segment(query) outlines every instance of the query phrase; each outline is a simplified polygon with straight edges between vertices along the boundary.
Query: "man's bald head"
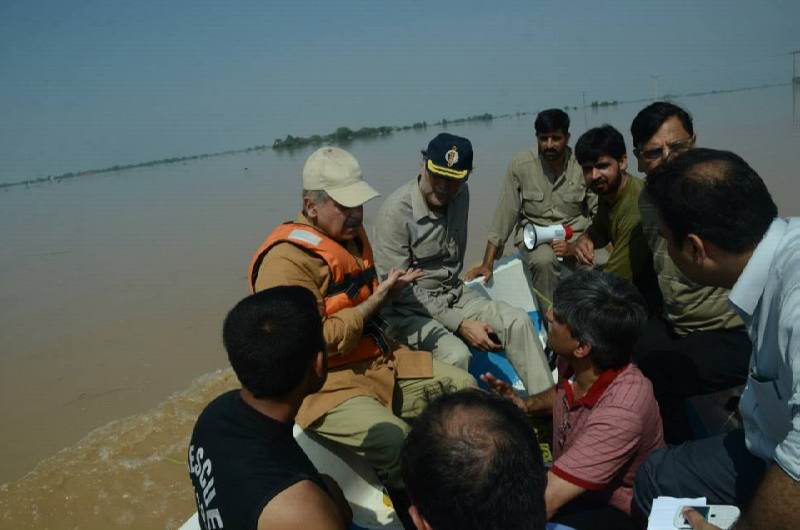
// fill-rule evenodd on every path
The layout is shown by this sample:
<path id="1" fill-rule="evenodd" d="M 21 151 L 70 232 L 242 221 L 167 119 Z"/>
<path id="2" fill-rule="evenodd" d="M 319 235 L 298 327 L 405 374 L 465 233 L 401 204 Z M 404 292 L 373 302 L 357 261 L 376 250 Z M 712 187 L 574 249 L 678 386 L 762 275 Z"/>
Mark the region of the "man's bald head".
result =
<path id="1" fill-rule="evenodd" d="M 457 529 L 543 529 L 546 521 L 544 501 L 545 478 L 541 455 L 535 435 L 524 414 L 509 401 L 487 392 L 472 389 L 444 395 L 429 405 L 417 419 L 405 443 L 402 455 L 403 477 L 413 505 L 432 528 L 438 530 Z"/>

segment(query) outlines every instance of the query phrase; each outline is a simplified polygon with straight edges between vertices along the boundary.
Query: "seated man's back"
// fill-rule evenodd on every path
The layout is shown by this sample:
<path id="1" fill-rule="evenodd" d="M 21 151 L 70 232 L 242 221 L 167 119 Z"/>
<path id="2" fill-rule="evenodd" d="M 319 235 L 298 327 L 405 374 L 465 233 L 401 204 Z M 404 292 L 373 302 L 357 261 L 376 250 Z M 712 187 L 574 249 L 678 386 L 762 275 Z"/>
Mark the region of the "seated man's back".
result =
<path id="1" fill-rule="evenodd" d="M 302 524 L 321 529 L 342 529 L 353 516 L 336 483 L 320 475 L 293 437 L 294 419 L 304 398 L 320 389 L 326 379 L 327 367 L 321 321 L 314 296 L 301 286 L 282 286 L 260 292 L 243 299 L 229 313 L 224 323 L 223 338 L 231 365 L 242 385 L 241 389 L 227 392 L 214 399 L 200 415 L 193 430 L 188 453 L 188 466 L 202 530 L 233 528 L 246 530 L 296 528 Z"/>
<path id="2" fill-rule="evenodd" d="M 229 528 L 255 528 L 262 514 L 273 513 L 278 520 L 282 519 L 280 505 L 285 500 L 299 508 L 313 512 L 314 505 L 321 504 L 323 509 L 335 509 L 320 475 L 292 436 L 293 423 L 281 423 L 254 410 L 241 399 L 238 389 L 219 396 L 207 406 L 198 419 L 190 442 L 189 455 L 190 472 L 198 505 L 204 507 L 205 517 L 201 510 L 200 516 L 205 522 L 204 528 Z M 300 492 L 306 501 L 288 501 Z"/>

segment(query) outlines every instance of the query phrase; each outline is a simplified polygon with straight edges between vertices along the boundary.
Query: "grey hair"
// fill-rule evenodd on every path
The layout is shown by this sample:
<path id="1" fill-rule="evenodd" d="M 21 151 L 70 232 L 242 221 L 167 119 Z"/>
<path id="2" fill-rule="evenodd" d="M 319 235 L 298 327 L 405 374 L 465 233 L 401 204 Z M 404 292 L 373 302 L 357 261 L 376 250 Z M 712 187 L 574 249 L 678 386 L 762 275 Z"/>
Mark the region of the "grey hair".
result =
<path id="1" fill-rule="evenodd" d="M 315 203 L 321 203 L 325 202 L 331 198 L 325 190 L 305 190 L 305 188 L 302 192 L 302 197 L 303 199 L 307 198 L 311 200 Z"/>
<path id="2" fill-rule="evenodd" d="M 600 370 L 620 368 L 629 362 L 633 348 L 638 340 L 647 317 L 644 300 L 634 286 L 628 281 L 609 273 L 596 270 L 585 271 L 581 270 L 574 273 L 560 282 L 554 293 L 553 317 L 559 322 L 568 326 L 573 337 L 580 342 L 592 346 L 590 358 L 594 366 Z"/>

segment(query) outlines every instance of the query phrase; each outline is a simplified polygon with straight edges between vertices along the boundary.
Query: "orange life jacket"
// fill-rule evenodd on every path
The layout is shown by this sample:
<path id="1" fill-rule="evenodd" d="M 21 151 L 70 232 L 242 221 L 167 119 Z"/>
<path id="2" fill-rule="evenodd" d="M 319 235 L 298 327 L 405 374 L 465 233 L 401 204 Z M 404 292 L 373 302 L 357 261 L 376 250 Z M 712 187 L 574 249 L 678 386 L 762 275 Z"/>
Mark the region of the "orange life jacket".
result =
<path id="1" fill-rule="evenodd" d="M 255 293 L 255 285 L 261 263 L 268 252 L 279 243 L 288 242 L 306 250 L 322 258 L 328 266 L 331 276 L 327 291 L 323 295 L 325 316 L 330 316 L 343 309 L 355 306 L 367 299 L 378 285 L 372 250 L 363 227 L 359 227 L 358 238 L 360 242 L 362 267 L 350 252 L 339 243 L 310 225 L 289 222 L 280 225 L 270 234 L 257 250 L 251 261 L 248 271 L 248 279 L 251 291 Z M 388 349 L 379 318 L 374 318 L 365 322 L 363 336 L 359 343 L 350 353 L 329 357 L 328 362 L 329 367 L 334 368 L 376 357 Z"/>

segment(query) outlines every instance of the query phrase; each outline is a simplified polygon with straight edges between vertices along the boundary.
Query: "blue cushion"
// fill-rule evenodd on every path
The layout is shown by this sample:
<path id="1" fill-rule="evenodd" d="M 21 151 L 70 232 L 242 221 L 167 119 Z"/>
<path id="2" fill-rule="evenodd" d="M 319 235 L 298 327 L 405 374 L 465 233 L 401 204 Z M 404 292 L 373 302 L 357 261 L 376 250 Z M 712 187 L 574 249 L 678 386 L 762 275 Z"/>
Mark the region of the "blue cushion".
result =
<path id="1" fill-rule="evenodd" d="M 511 364 L 505 355 L 505 351 L 497 352 L 484 352 L 470 348 L 473 357 L 470 363 L 469 372 L 477 379 L 481 388 L 487 388 L 487 385 L 480 380 L 479 376 L 485 372 L 489 372 L 499 379 L 502 380 L 519 389 L 523 388 L 522 382 Z M 537 332 L 541 333 L 542 326 L 541 315 L 538 311 L 530 311 L 528 314 Z"/>

